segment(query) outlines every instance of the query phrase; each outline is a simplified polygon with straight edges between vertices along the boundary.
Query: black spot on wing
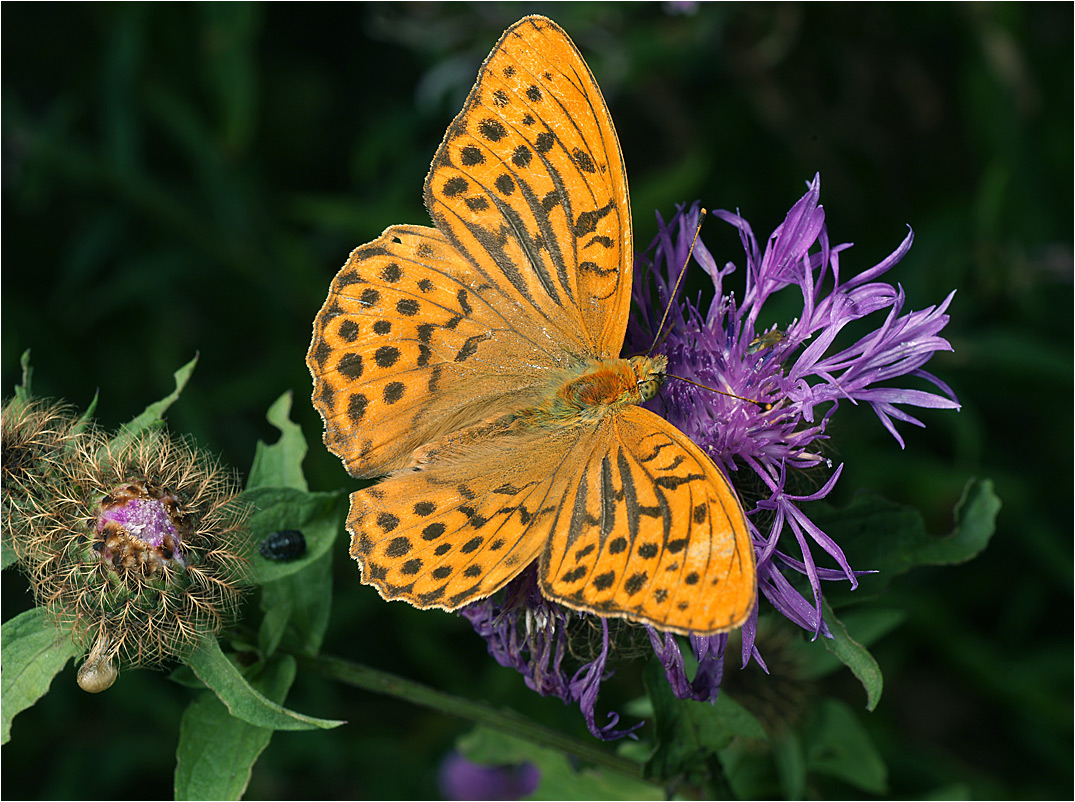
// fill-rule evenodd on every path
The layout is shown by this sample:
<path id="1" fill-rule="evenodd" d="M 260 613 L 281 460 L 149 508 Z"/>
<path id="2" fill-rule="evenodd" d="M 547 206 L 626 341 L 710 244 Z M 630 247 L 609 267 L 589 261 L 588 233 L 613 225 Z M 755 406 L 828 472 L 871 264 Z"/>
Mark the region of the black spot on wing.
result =
<path id="1" fill-rule="evenodd" d="M 468 145 L 461 149 L 460 154 L 460 161 L 463 166 L 473 166 L 485 163 L 485 158 L 480 149 L 472 145 Z"/>
<path id="2" fill-rule="evenodd" d="M 571 154 L 577 166 L 584 172 L 592 174 L 596 172 L 596 166 L 590 154 L 579 148 L 575 148 Z"/>
<path id="3" fill-rule="evenodd" d="M 454 177 L 445 182 L 442 189 L 443 194 L 448 197 L 453 197 L 466 193 L 468 189 L 468 182 L 463 177 Z"/>
<path id="4" fill-rule="evenodd" d="M 478 127 L 478 131 L 479 135 L 488 140 L 494 142 L 498 142 L 507 135 L 507 130 L 501 121 L 492 118 L 488 118 L 479 122 Z"/>
<path id="5" fill-rule="evenodd" d="M 337 364 L 337 371 L 341 374 L 349 378 L 354 379 L 361 377 L 363 370 L 363 362 L 361 354 L 351 353 L 347 353 L 342 356 Z"/>

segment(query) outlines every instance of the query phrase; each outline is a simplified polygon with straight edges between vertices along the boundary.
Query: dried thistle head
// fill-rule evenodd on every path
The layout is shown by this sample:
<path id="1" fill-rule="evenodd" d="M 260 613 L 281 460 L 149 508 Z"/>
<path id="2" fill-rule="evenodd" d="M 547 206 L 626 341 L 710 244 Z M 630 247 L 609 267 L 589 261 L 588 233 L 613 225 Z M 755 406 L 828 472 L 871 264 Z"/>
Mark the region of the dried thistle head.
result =
<path id="1" fill-rule="evenodd" d="M 146 429 L 110 440 L 97 431 L 76 438 L 51 491 L 25 518 L 18 563 L 30 578 L 37 602 L 90 654 L 78 673 L 80 686 L 93 693 L 109 687 L 122 667 L 155 665 L 187 654 L 204 638 L 214 636 L 230 621 L 243 594 L 249 548 L 243 526 L 247 510 L 237 499 L 239 488 L 234 475 L 188 440 L 171 437 L 158 429 Z"/>

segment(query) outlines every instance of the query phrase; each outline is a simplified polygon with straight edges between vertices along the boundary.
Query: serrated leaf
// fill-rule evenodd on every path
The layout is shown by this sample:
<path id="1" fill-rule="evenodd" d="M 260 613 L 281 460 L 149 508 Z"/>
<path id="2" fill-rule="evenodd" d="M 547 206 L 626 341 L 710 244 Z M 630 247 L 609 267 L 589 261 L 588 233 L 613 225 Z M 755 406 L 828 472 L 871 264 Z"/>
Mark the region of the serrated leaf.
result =
<path id="1" fill-rule="evenodd" d="M 0 631 L 2 666 L 0 670 L 0 716 L 2 723 L 0 730 L 0 743 L 7 743 L 10 739 L 12 721 L 17 714 L 33 706 L 48 690 L 53 679 L 80 650 L 73 640 L 60 633 L 47 618 L 43 609 L 35 608 L 24 612 L 3 624 Z"/>
<path id="2" fill-rule="evenodd" d="M 652 659 L 646 666 L 644 675 L 646 687 L 654 708 L 657 746 L 646 766 L 646 777 L 663 779 L 689 772 L 694 767 L 730 744 L 736 736 L 767 740 L 767 734 L 757 719 L 736 702 L 725 692 L 721 692 L 714 704 L 675 698 L 659 663 Z"/>
<path id="3" fill-rule="evenodd" d="M 198 360 L 197 353 L 193 359 L 175 372 L 174 377 L 176 386 L 174 391 L 164 398 L 147 406 L 144 411 L 122 427 L 112 442 L 114 447 L 123 446 L 144 429 L 159 425 L 163 422 L 163 415 L 172 404 L 178 399 L 181 392 L 188 382 Z"/>
<path id="4" fill-rule="evenodd" d="M 207 690 L 186 708 L 181 721 L 174 785 L 176 800 L 195 799 L 240 799 L 249 782 L 254 764 L 271 739 L 274 730 L 253 725 L 234 717 L 215 694 Z M 270 662 L 263 674 L 251 683 L 266 698 L 278 704 L 284 701 L 296 675 L 296 665 L 293 658 L 285 656 Z"/>
<path id="5" fill-rule="evenodd" d="M 827 699 L 821 701 L 804 726 L 803 738 L 808 771 L 820 773 L 840 779 L 863 791 L 873 794 L 884 794 L 887 789 L 887 769 L 868 732 L 852 711 L 839 700 Z"/>
<path id="6" fill-rule="evenodd" d="M 867 695 L 866 710 L 873 711 L 879 702 L 883 688 L 883 677 L 879 665 L 867 649 L 849 635 L 845 626 L 836 616 L 828 602 L 823 599 L 823 617 L 834 637 L 821 639 L 826 649 L 850 669 L 863 685 Z"/>
<path id="7" fill-rule="evenodd" d="M 251 565 L 255 581 L 262 584 L 278 580 L 302 570 L 329 551 L 343 528 L 343 520 L 346 513 L 346 496 L 341 492 L 310 493 L 290 488 L 273 487 L 245 491 L 240 498 L 250 504 L 254 510 L 248 522 L 251 540 L 256 543 L 276 532 L 289 529 L 302 531 L 308 547 L 304 555 L 294 560 L 283 562 L 267 560 L 257 552 L 251 556 Z"/>
<path id="8" fill-rule="evenodd" d="M 345 721 L 324 719 L 303 715 L 287 709 L 267 698 L 253 688 L 245 678 L 223 653 L 216 639 L 207 639 L 185 660 L 195 673 L 221 700 L 233 716 L 255 726 L 284 730 L 328 729 L 341 725 Z"/>
<path id="9" fill-rule="evenodd" d="M 542 747 L 500 731 L 480 726 L 458 739 L 457 748 L 471 762 L 486 765 L 509 765 L 529 762 L 539 769 L 541 778 L 538 786 L 528 799 L 537 800 L 562 799 L 665 799 L 663 789 L 644 781 L 599 767 L 587 767 L 577 770 L 565 755 L 553 749 Z"/>
<path id="10" fill-rule="evenodd" d="M 259 441 L 256 446 L 256 450 L 247 485 L 248 489 L 267 487 L 287 487 L 305 491 L 308 487 L 301 466 L 307 452 L 307 443 L 299 425 L 291 421 L 289 416 L 292 404 L 292 395 L 289 390 L 279 397 L 269 409 L 266 419 L 282 433 L 275 444 L 269 445 Z"/>

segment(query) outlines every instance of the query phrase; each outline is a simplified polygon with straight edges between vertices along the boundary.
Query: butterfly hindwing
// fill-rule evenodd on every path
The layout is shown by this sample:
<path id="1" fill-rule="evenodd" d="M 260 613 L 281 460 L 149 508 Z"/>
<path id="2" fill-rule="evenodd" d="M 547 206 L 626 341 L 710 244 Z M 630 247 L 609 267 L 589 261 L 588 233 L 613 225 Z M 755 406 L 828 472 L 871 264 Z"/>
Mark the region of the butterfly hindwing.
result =
<path id="1" fill-rule="evenodd" d="M 352 495 L 348 526 L 352 534 L 351 554 L 361 565 L 364 582 L 375 585 L 385 599 L 402 598 L 417 606 L 453 610 L 492 594 L 535 560 L 549 538 L 562 504 L 561 476 L 572 470 L 583 431 L 566 429 L 548 433 L 518 432 L 507 417 L 457 432 L 420 451 L 413 467 Z"/>
<path id="2" fill-rule="evenodd" d="M 566 486 L 564 508 L 580 511 L 555 526 L 542 556 L 539 574 L 543 594 L 567 606 L 600 614 L 622 616 L 669 631 L 711 634 L 741 625 L 754 605 L 754 554 L 744 514 L 735 494 L 710 458 L 673 426 L 648 410 L 632 406 L 606 418 L 593 436 L 592 456 Z"/>

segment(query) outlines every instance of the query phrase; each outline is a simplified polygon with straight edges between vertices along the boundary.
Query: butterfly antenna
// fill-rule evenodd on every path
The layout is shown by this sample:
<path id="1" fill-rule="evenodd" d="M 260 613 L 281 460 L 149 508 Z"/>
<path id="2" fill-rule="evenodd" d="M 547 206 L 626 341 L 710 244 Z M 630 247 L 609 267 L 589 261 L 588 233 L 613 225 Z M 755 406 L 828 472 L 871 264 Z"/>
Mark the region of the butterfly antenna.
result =
<path id="1" fill-rule="evenodd" d="M 696 231 L 687 256 L 677 278 L 652 344 L 646 355 L 650 355 L 661 342 L 668 332 L 662 333 L 680 286 L 684 277 L 700 233 L 701 228 L 707 213 L 706 209 L 702 208 L 699 215 Z"/>
<path id="2" fill-rule="evenodd" d="M 768 402 L 764 402 L 740 396 L 708 386 L 680 376 L 665 373 L 665 378 L 675 379 L 708 391 L 723 395 L 738 400 L 756 405 L 766 411 L 773 409 L 774 405 Z"/>

